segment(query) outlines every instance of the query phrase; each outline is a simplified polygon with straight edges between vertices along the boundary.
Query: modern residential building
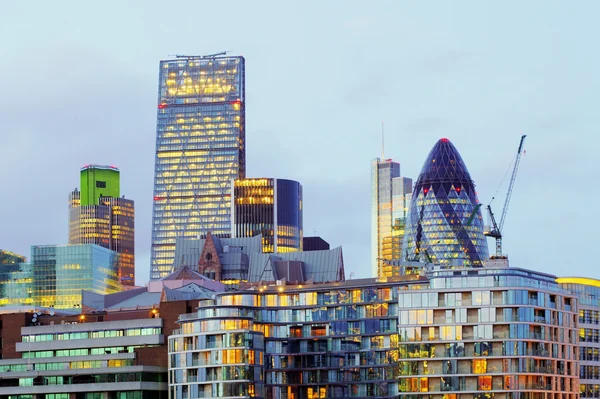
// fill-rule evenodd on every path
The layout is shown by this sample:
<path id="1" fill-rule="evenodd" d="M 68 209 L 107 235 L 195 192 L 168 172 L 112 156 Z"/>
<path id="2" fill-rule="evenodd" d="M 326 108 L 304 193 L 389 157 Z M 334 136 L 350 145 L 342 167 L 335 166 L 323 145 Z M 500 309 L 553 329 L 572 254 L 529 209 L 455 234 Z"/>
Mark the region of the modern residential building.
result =
<path id="1" fill-rule="evenodd" d="M 120 172 L 115 166 L 86 165 L 81 170 L 81 191 L 75 190 L 69 195 L 69 244 L 95 244 L 119 253 L 119 282 L 124 285 L 129 286 L 135 285 L 135 258 L 134 201 L 120 197 Z"/>
<path id="2" fill-rule="evenodd" d="M 243 56 L 187 56 L 160 62 L 158 100 L 151 259 L 150 281 L 166 276 L 172 270 L 175 253 L 175 242 L 178 237 L 192 238 L 206 235 L 209 231 L 224 238 L 231 233 L 231 180 L 245 177 L 245 66 Z"/>
<path id="3" fill-rule="evenodd" d="M 302 250 L 303 238 L 302 187 L 298 182 L 292 180 L 268 178 L 245 178 L 232 181 L 231 228 L 231 236 L 235 238 L 261 236 L 263 241 L 263 252 L 293 252 Z"/>
<path id="4" fill-rule="evenodd" d="M 578 375 L 577 302 L 575 295 L 559 287 L 554 276 L 519 268 L 466 268 L 451 270 L 438 266 L 429 274 L 429 288 L 417 291 L 403 290 L 398 292 L 399 320 L 399 385 L 400 397 L 414 398 L 421 395 L 431 398 L 507 398 L 577 398 L 579 393 Z"/>
<path id="5" fill-rule="evenodd" d="M 403 247 L 403 261 L 418 261 L 450 267 L 460 267 L 481 266 L 488 258 L 488 247 L 483 231 L 483 222 L 479 202 L 473 181 L 462 158 L 452 143 L 447 138 L 442 138 L 434 145 L 425 162 L 413 190 Z"/>
<path id="6" fill-rule="evenodd" d="M 381 277 L 399 276 L 399 270 L 396 264 L 401 258 L 406 219 L 412 191 L 412 179 L 400 176 L 400 164 L 390 159 L 383 159 L 377 158 L 372 161 L 371 168 L 371 191 L 372 195 L 371 214 L 371 251 L 373 275 Z"/>
<path id="7" fill-rule="evenodd" d="M 94 244 L 60 245 L 31 246 L 31 261 L 6 266 L 0 270 L 0 288 L 3 295 L 0 299 L 0 305 L 30 305 L 42 307 L 80 311 L 82 302 L 82 290 L 87 290 L 101 294 L 115 293 L 122 289 L 118 279 L 118 253 Z"/>
<path id="8" fill-rule="evenodd" d="M 557 282 L 561 288 L 565 289 L 575 294 L 578 300 L 579 334 L 579 366 L 580 388 L 580 398 L 600 398 L 600 280 L 588 278 L 574 277 L 563 277 L 557 278 Z"/>
<path id="9" fill-rule="evenodd" d="M 353 280 L 331 284 L 273 285 L 216 295 L 214 300 L 201 301 L 197 312 L 179 317 L 180 328 L 169 338 L 169 383 L 170 397 L 179 398 L 216 397 L 269 398 L 392 398 L 398 396 L 398 342 L 397 324 L 399 287 L 422 283 L 415 275 L 403 281 L 377 283 L 375 279 Z"/>
<path id="10" fill-rule="evenodd" d="M 538 398 L 577 398 L 579 394 L 577 295 L 560 287 L 554 276 L 518 268 L 466 268 L 450 270 L 437 266 L 423 269 L 421 274 L 383 279 L 350 280 L 326 284 L 256 284 L 239 291 L 217 294 L 214 299 L 201 301 L 197 311 L 179 317 L 179 327 L 169 339 L 169 388 L 171 397 L 189 398 L 235 396 L 279 399 L 284 398 L 415 398 L 439 399 Z"/>

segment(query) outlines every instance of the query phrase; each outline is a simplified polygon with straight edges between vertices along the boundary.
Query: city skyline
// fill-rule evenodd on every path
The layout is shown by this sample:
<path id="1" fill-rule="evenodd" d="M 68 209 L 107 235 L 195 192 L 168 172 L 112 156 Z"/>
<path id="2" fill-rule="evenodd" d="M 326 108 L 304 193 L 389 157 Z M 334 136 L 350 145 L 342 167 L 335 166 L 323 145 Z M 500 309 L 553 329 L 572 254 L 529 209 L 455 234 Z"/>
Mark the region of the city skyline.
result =
<path id="1" fill-rule="evenodd" d="M 73 170 L 87 163 L 115 164 L 124 172 L 123 185 L 136 204 L 138 238 L 136 244 L 138 285 L 148 275 L 151 222 L 152 170 L 155 137 L 157 62 L 178 50 L 203 54 L 226 49 L 247 59 L 247 175 L 292 178 L 303 182 L 306 205 L 305 235 L 321 235 L 334 246 L 343 245 L 348 276 L 367 277 L 370 263 L 369 161 L 380 152 L 379 126 L 382 119 L 386 121 L 386 153 L 402 163 L 403 175 L 415 179 L 430 147 L 442 136 L 454 141 L 468 165 L 482 203 L 487 204 L 496 193 L 511 160 L 520 131 L 529 135 L 528 152 L 523 159 L 504 233 L 504 247 L 513 265 L 562 274 L 564 263 L 548 248 L 561 247 L 590 248 L 594 241 L 583 210 L 565 206 L 570 186 L 585 188 L 594 197 L 599 189 L 586 183 L 595 179 L 594 146 L 594 89 L 600 82 L 595 74 L 600 60 L 588 52 L 597 28 L 591 28 L 592 2 L 581 8 L 534 2 L 522 6 L 517 16 L 498 4 L 469 7 L 442 5 L 431 11 L 416 5 L 377 4 L 368 10 L 341 10 L 325 7 L 312 24 L 314 33 L 300 35 L 292 30 L 306 27 L 311 7 L 292 9 L 294 17 L 286 22 L 276 20 L 264 25 L 245 16 L 260 17 L 244 5 L 232 17 L 240 26 L 215 38 L 164 34 L 153 29 L 162 21 L 166 32 L 193 33 L 193 4 L 183 23 L 163 21 L 160 11 L 125 5 L 120 22 L 140 11 L 146 18 L 102 35 L 64 9 L 65 24 L 50 24 L 36 15 L 26 22 L 17 16 L 0 29 L 16 39 L 7 44 L 6 62 L 0 67 L 10 96 L 0 101 L 4 144 L 11 149 L 0 161 L 3 200 L 1 248 L 27 256 L 30 245 L 66 243 L 64 193 L 73 188 Z M 585 262 L 574 262 L 570 273 L 598 278 Z M 52 181 L 38 178 L 39 170 L 50 162 L 54 168 Z M 564 232 L 578 231 L 578 235 L 545 233 L 556 225 L 559 219 Z M 41 38 L 26 34 L 33 25 L 48 32 Z M 61 12 L 40 6 L 40 15 L 57 15 Z M 140 57 L 130 57 L 134 43 L 139 43 Z M 219 23 L 208 21 L 203 29 L 214 30 Z M 44 207 L 37 207 L 39 193 L 44 192 Z M 10 4 L 7 15 L 16 15 L 17 7 Z M 278 54 L 269 48 L 285 43 Z M 78 71 L 64 79 L 64 70 Z M 306 56 L 310 51 L 319 63 Z M 315 97 L 317 87 L 324 95 Z M 282 33 L 273 38 L 273 29 Z"/>

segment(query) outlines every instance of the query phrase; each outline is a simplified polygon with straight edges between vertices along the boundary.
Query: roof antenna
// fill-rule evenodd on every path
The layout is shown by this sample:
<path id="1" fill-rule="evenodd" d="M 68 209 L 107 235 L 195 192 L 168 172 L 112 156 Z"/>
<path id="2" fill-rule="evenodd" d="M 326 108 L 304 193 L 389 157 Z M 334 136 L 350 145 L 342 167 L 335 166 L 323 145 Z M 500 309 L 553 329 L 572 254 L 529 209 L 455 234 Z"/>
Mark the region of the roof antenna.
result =
<path id="1" fill-rule="evenodd" d="M 385 142 L 384 141 L 384 121 L 382 121 L 381 125 L 382 143 L 382 162 L 385 161 L 384 152 L 384 146 Z"/>

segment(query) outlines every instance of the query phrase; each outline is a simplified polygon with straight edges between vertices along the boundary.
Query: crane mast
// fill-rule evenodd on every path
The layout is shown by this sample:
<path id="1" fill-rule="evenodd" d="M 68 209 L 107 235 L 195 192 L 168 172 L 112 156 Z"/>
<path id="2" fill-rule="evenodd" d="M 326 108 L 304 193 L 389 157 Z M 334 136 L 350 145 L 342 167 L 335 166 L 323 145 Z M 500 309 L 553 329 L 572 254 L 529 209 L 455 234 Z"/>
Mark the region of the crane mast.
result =
<path id="1" fill-rule="evenodd" d="M 523 152 L 523 148 L 526 135 L 522 135 L 520 141 L 516 158 L 508 188 L 499 224 L 497 223 L 494 214 L 490 205 L 487 206 L 488 215 L 490 222 L 490 227 L 484 231 L 484 235 L 490 237 L 495 238 L 496 244 L 496 254 L 495 258 L 505 258 L 502 254 L 502 231 L 506 217 L 511 197 L 521 158 Z"/>
<path id="2" fill-rule="evenodd" d="M 499 226 L 499 230 L 502 231 L 506 216 L 514 185 L 522 154 L 523 150 L 524 142 L 527 135 L 522 135 L 520 141 L 514 167 L 509 185 L 507 192 L 505 201 L 500 220 Z"/>

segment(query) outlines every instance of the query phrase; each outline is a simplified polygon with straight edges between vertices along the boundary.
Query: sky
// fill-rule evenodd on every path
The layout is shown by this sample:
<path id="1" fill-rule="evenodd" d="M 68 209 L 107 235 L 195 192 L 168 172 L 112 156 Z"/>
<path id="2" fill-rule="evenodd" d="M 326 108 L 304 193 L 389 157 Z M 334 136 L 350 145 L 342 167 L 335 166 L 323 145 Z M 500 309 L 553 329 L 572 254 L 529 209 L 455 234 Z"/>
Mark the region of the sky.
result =
<path id="1" fill-rule="evenodd" d="M 305 235 L 320 235 L 333 246 L 342 245 L 347 277 L 370 277 L 370 160 L 381 155 L 381 122 L 385 121 L 385 155 L 401 163 L 401 175 L 416 178 L 430 149 L 440 137 L 448 137 L 460 152 L 476 184 L 480 201 L 487 205 L 495 195 L 494 209 L 501 210 L 508 178 L 502 180 L 515 155 L 521 134 L 529 135 L 504 228 L 504 249 L 512 265 L 556 274 L 600 278 L 593 250 L 597 244 L 595 199 L 600 197 L 596 148 L 599 143 L 597 114 L 600 86 L 600 56 L 597 50 L 599 1 L 419 1 L 304 1 L 300 2 L 188 1 L 159 1 L 52 2 L 40 1 L 2 3 L 0 55 L 0 248 L 29 256 L 29 246 L 68 243 L 68 194 L 79 185 L 79 169 L 85 164 L 115 164 L 121 171 L 121 192 L 136 205 L 136 283 L 146 284 L 149 273 L 157 94 L 159 61 L 175 54 L 210 54 L 226 50 L 246 58 L 246 153 L 248 177 L 274 177 L 298 180 L 303 186 Z"/>

